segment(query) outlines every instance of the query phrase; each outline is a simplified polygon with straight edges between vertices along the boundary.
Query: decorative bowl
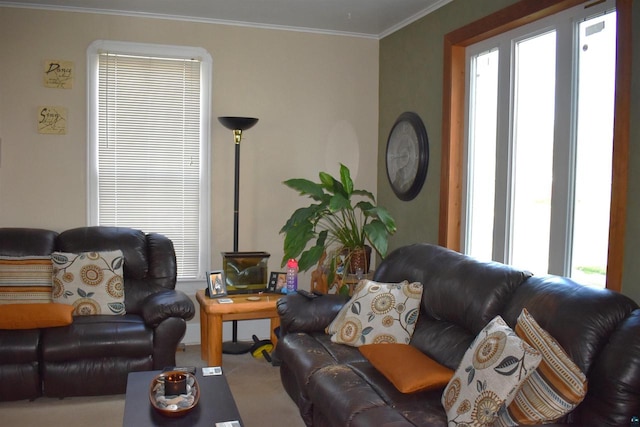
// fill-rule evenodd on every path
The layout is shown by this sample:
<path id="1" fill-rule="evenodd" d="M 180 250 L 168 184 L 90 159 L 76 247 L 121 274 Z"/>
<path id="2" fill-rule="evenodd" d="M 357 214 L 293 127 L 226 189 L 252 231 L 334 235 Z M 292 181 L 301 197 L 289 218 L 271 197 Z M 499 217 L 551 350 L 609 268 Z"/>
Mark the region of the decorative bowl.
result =
<path id="1" fill-rule="evenodd" d="M 179 417 L 183 416 L 193 409 L 198 403 L 200 395 L 199 386 L 195 376 L 189 372 L 177 371 L 168 371 L 155 376 L 151 382 L 149 390 L 149 399 L 153 408 L 161 414 L 168 417 Z M 169 379 L 176 376 L 184 376 L 186 380 L 186 393 L 177 395 L 165 396 L 165 385 Z"/>

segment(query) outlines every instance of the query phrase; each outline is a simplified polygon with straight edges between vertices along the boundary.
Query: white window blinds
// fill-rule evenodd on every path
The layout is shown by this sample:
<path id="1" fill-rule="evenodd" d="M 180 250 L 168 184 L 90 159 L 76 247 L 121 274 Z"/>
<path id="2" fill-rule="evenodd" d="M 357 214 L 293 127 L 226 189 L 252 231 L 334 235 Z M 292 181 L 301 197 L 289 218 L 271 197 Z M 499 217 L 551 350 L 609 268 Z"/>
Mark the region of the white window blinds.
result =
<path id="1" fill-rule="evenodd" d="M 193 59 L 181 59 L 116 53 L 103 51 L 98 53 L 97 88 L 98 107 L 97 124 L 97 197 L 91 198 L 97 201 L 97 224 L 132 227 L 148 232 L 159 232 L 173 240 L 176 252 L 179 278 L 188 279 L 200 276 L 201 225 L 204 221 L 201 210 L 201 149 L 202 145 L 201 136 L 201 61 Z"/>

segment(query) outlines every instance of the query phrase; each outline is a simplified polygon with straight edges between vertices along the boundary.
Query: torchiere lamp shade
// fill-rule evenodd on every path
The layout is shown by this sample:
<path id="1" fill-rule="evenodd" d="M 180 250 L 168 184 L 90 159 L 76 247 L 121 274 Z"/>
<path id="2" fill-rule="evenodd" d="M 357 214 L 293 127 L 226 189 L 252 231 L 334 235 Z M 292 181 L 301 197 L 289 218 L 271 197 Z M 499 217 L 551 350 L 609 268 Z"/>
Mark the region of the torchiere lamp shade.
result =
<path id="1" fill-rule="evenodd" d="M 223 116 L 218 118 L 219 122 L 228 129 L 233 130 L 246 130 L 252 127 L 258 122 L 258 118 L 244 117 L 239 117 Z"/>

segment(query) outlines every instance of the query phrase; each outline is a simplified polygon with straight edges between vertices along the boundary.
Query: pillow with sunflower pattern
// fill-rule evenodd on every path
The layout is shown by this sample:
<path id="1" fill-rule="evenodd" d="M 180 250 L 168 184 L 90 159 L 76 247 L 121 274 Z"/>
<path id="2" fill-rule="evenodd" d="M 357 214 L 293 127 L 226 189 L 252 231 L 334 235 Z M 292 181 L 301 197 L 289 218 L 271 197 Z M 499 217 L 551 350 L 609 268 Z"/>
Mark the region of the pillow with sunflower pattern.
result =
<path id="1" fill-rule="evenodd" d="M 365 344 L 388 343 L 409 344 L 418 318 L 423 288 L 422 283 L 404 281 L 400 283 L 380 283 L 365 279 L 360 281 L 354 290 L 354 294 L 347 304 L 343 307 L 325 331 L 331 335 L 331 341 L 356 347 Z"/>
<path id="2" fill-rule="evenodd" d="M 110 315 L 125 315 L 123 270 L 124 258 L 121 250 L 113 251 L 76 253 L 55 252 L 51 255 L 53 266 L 52 297 L 54 302 L 73 305 L 74 309 L 72 315 L 77 316 L 105 314 Z"/>
<path id="3" fill-rule="evenodd" d="M 509 405 L 522 385 L 538 366 L 542 358 L 541 353 L 519 337 L 515 333 L 500 316 L 497 316 L 482 329 L 466 352 L 453 377 L 445 389 L 441 401 L 447 414 L 449 425 L 492 426 L 497 418 L 500 410 Z"/>

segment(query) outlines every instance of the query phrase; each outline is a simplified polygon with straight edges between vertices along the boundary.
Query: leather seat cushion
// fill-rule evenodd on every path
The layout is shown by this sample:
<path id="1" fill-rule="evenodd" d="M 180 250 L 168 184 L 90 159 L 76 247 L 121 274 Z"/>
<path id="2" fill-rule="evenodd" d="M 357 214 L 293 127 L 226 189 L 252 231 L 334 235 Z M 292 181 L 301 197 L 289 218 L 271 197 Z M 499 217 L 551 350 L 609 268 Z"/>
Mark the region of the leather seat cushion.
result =
<path id="1" fill-rule="evenodd" d="M 366 361 L 366 358 L 361 354 L 357 348 L 343 345 L 337 345 L 331 342 L 329 336 L 321 333 L 290 333 L 283 338 L 283 342 L 279 344 L 279 354 L 283 360 L 287 360 L 289 367 L 295 374 L 299 390 L 305 390 L 310 377 L 318 370 L 324 367 L 343 363 L 359 361 Z"/>
<path id="2" fill-rule="evenodd" d="M 0 377 L 3 381 L 0 381 L 0 401 L 11 401 L 27 399 L 33 399 L 41 395 L 41 384 L 39 370 L 39 366 L 37 362 L 29 362 L 18 364 L 0 365 Z"/>
<path id="3" fill-rule="evenodd" d="M 374 366 L 367 362 L 349 364 L 350 368 L 361 378 L 368 383 L 373 390 L 387 403 L 386 407 L 401 414 L 413 424 L 422 426 L 439 425 L 446 425 L 446 415 L 441 403 L 441 398 L 444 387 L 435 388 L 431 390 L 409 393 L 402 393 L 375 368 Z M 383 416 L 381 411 L 377 410 L 372 412 Z M 385 421 L 379 424 L 385 424 L 387 421 L 386 417 L 381 419 Z M 364 411 L 363 415 L 371 411 Z"/>
<path id="4" fill-rule="evenodd" d="M 351 423 L 362 425 L 395 425 L 386 423 L 397 423 L 404 426 L 403 420 L 408 421 L 406 425 L 431 425 L 446 426 L 446 416 L 440 402 L 443 389 L 406 394 L 402 393 L 368 362 L 356 362 L 352 364 L 328 366 L 319 370 L 311 377 L 308 388 L 310 398 L 319 411 L 329 418 L 332 425 L 352 425 Z M 375 420 L 373 424 L 365 422 Z"/>
<path id="5" fill-rule="evenodd" d="M 73 362 L 44 362 L 42 367 L 43 389 L 43 395 L 50 397 L 81 396 L 88 396 L 110 394 L 122 394 L 126 392 L 128 373 L 135 371 L 148 371 L 154 369 L 151 355 L 143 357 L 135 358 L 109 357 Z"/>
<path id="6" fill-rule="evenodd" d="M 32 399 L 41 395 L 41 388 L 38 357 L 38 346 L 40 338 L 40 330 L 0 330 L 0 379 L 0 401 Z"/>
<path id="7" fill-rule="evenodd" d="M 42 345 L 43 361 L 68 361 L 93 358 L 121 357 L 128 358 L 136 358 L 153 354 L 153 330 L 147 327 L 140 316 L 127 314 L 122 316 L 99 315 L 74 317 L 74 321 L 71 325 L 64 327 L 44 329 L 42 333 Z"/>

